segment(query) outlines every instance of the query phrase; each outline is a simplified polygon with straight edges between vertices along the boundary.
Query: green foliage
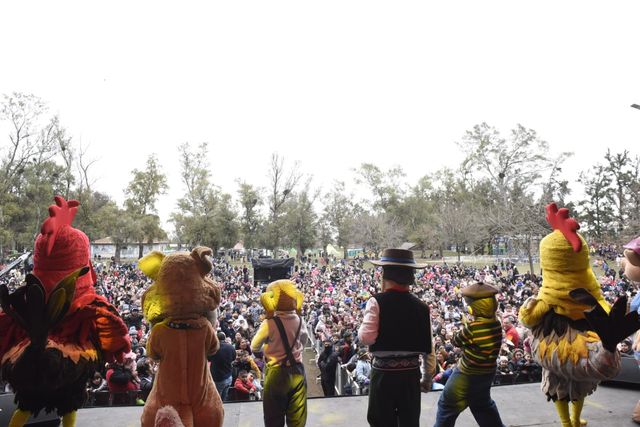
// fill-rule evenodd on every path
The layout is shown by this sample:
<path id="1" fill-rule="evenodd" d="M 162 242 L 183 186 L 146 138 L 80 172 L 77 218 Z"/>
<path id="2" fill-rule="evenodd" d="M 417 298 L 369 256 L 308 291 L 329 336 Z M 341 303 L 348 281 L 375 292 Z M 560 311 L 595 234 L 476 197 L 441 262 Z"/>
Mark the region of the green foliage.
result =
<path id="1" fill-rule="evenodd" d="M 263 221 L 258 210 L 263 203 L 261 193 L 259 189 L 251 185 L 244 182 L 238 182 L 239 186 L 238 191 L 238 198 L 242 213 L 240 229 L 245 248 L 249 249 L 257 247 L 258 241 L 258 233 L 262 225 Z"/>
<path id="2" fill-rule="evenodd" d="M 239 234 L 239 226 L 230 195 L 222 192 L 210 182 L 210 167 L 207 160 L 208 154 L 208 147 L 206 143 L 201 144 L 196 151 L 192 151 L 189 144 L 185 143 L 179 147 L 181 159 L 181 174 L 183 183 L 185 187 L 185 196 L 178 200 L 178 210 L 172 214 L 171 219 L 175 227 L 176 236 L 181 244 L 191 247 L 199 245 L 204 245 L 216 250 L 221 247 L 229 248 L 234 245 Z"/>
<path id="3" fill-rule="evenodd" d="M 534 130 L 518 125 L 505 137 L 492 126 L 482 122 L 465 133 L 458 145 L 466 157 L 458 168 L 431 171 L 414 183 L 407 184 L 401 166 L 385 170 L 374 164 L 364 162 L 354 171 L 355 181 L 371 195 L 367 200 L 356 200 L 343 182 L 335 183 L 322 199 L 322 211 L 316 211 L 317 192 L 311 190 L 309 181 L 300 189 L 301 174 L 296 163 L 286 168 L 284 156 L 272 154 L 266 189 L 239 181 L 235 200 L 212 183 L 207 143 L 192 148 L 187 142 L 178 148 L 184 193 L 171 217 L 178 243 L 188 246 L 203 245 L 230 248 L 241 238 L 247 249 L 295 247 L 300 255 L 309 248 L 334 242 L 345 249 L 354 246 L 377 252 L 386 247 L 412 242 L 425 253 L 429 250 L 442 253 L 452 247 L 458 255 L 489 251 L 499 241 L 509 240 L 510 251 L 528 255 L 532 268 L 538 240 L 549 231 L 544 218 L 544 206 L 552 200 L 572 209 L 571 188 L 562 175 L 562 167 L 570 153 L 550 154 L 548 143 L 540 138 Z M 95 161 L 87 159 L 85 150 L 74 142 L 56 116 L 49 113 L 45 102 L 34 95 L 14 93 L 0 100 L 0 120 L 9 133 L 0 142 L 0 259 L 9 252 L 30 249 L 55 194 L 77 199 L 81 204 L 74 224 L 94 240 L 111 236 L 117 249 L 134 242 L 142 244 L 166 237 L 155 210 L 158 199 L 168 188 L 167 179 L 155 154 L 148 157 L 143 169 L 134 169 L 126 193 L 125 207 L 121 208 L 107 195 L 91 190 L 90 169 Z M 600 163 L 581 173 L 578 181 L 582 188 L 574 200 L 583 231 L 596 240 L 620 243 L 634 236 L 640 228 L 640 158 L 627 150 L 617 153 L 608 150 Z"/>
<path id="4" fill-rule="evenodd" d="M 371 202 L 371 207 L 374 212 L 380 213 L 384 213 L 393 215 L 395 209 L 397 208 L 404 196 L 404 189 L 401 180 L 405 175 L 401 167 L 395 167 L 385 172 L 375 165 L 367 163 L 363 163 L 356 171 L 356 182 L 366 184 L 373 195 L 373 199 Z"/>
<path id="5" fill-rule="evenodd" d="M 125 203 L 128 210 L 136 214 L 144 216 L 148 213 L 156 212 L 155 205 L 159 195 L 164 194 L 168 188 L 166 175 L 162 172 L 155 153 L 148 157 L 145 170 L 134 169 L 132 172 L 133 177 L 124 193 L 128 196 Z"/>
<path id="6" fill-rule="evenodd" d="M 305 251 L 311 248 L 315 245 L 317 236 L 317 215 L 314 210 L 313 205 L 316 195 L 311 194 L 310 183 L 306 183 L 308 184 L 300 191 L 294 194 L 287 202 L 285 206 L 285 211 L 284 224 L 286 239 L 289 246 L 296 248 L 298 257 L 304 255 Z"/>
<path id="7" fill-rule="evenodd" d="M 325 227 L 322 231 L 321 236 L 323 237 L 322 248 L 325 249 L 327 245 L 332 241 L 336 242 L 338 246 L 343 248 L 345 257 L 346 257 L 347 247 L 352 241 L 355 236 L 354 232 L 356 212 L 361 208 L 353 201 L 354 197 L 346 192 L 345 182 L 335 182 L 330 192 L 325 195 L 324 200 L 325 204 L 322 223 Z"/>
<path id="8" fill-rule="evenodd" d="M 285 203 L 291 198 L 301 176 L 295 163 L 289 170 L 285 166 L 284 158 L 276 153 L 272 153 L 271 162 L 268 172 L 268 180 L 269 184 L 267 200 L 269 211 L 269 215 L 265 225 L 262 240 L 263 246 L 274 251 L 281 247 L 286 221 L 283 214 L 283 208 Z"/>

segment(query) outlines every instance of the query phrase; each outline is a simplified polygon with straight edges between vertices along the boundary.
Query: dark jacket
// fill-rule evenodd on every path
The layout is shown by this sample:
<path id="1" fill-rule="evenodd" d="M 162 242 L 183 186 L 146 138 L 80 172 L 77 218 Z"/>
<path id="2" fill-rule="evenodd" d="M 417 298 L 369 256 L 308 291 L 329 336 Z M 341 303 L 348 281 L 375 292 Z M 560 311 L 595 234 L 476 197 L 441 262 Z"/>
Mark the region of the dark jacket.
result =
<path id="1" fill-rule="evenodd" d="M 220 348 L 217 353 L 212 356 L 209 356 L 208 359 L 211 363 L 210 368 L 214 382 L 224 381 L 232 376 L 232 362 L 234 362 L 236 358 L 236 350 L 232 345 L 225 342 L 220 342 Z"/>

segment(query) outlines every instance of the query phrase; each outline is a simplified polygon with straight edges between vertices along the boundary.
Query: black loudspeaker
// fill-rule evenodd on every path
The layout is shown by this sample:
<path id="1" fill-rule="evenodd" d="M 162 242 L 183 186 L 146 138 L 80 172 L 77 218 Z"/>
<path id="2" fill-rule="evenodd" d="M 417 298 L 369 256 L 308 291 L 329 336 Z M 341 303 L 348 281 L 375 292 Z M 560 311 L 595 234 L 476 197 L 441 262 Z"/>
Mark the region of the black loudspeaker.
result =
<path id="1" fill-rule="evenodd" d="M 293 258 L 283 259 L 272 259 L 267 258 L 263 259 L 253 259 L 252 262 L 255 283 L 266 282 L 270 282 L 281 279 L 286 279 L 291 277 L 291 273 L 295 261 Z"/>
<path id="2" fill-rule="evenodd" d="M 14 401 L 14 394 L 0 394 L 0 426 L 7 426 L 16 408 Z M 45 411 L 41 411 L 37 418 L 32 417 L 27 421 L 26 426 L 41 427 L 60 427 L 61 421 L 55 412 L 47 414 Z"/>

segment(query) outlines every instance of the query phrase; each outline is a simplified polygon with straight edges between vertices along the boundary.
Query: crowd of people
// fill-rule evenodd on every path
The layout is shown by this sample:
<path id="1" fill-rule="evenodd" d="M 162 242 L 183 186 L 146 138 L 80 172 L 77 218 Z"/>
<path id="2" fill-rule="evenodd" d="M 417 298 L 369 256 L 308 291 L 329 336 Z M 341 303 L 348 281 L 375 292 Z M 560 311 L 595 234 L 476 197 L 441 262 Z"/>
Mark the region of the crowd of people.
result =
<path id="1" fill-rule="evenodd" d="M 352 393 L 355 384 L 363 394 L 367 391 L 371 369 L 370 358 L 366 347 L 358 342 L 357 334 L 367 300 L 380 289 L 381 272 L 362 259 L 347 260 L 314 256 L 302 258 L 296 265 L 291 278 L 305 295 L 302 313 L 317 349 L 316 363 L 320 373 L 319 379 L 325 396 Z M 413 293 L 429 305 L 437 365 L 433 387 L 442 389 L 463 351 L 453 343 L 453 337 L 466 320 L 466 309 L 459 289 L 483 273 L 494 281 L 500 289 L 498 314 L 503 326 L 503 343 L 497 365 L 495 384 L 508 384 L 540 381 L 541 368 L 532 360 L 529 331 L 518 323 L 518 309 L 528 297 L 536 294 L 542 278 L 529 273 L 521 274 L 512 262 L 502 261 L 481 268 L 465 265 L 434 264 L 417 272 Z M 216 282 L 222 287 L 222 298 L 217 323 L 221 350 L 209 359 L 213 378 L 224 401 L 260 399 L 265 365 L 262 354 L 251 351 L 251 340 L 264 318 L 260 297 L 265 285 L 255 284 L 250 264 L 225 259 L 216 259 L 212 273 Z M 91 405 L 127 403 L 143 404 L 151 388 L 156 367 L 155 362 L 146 357 L 145 349 L 149 328 L 142 315 L 141 297 L 151 282 L 132 264 L 111 264 L 95 262 L 97 276 L 96 291 L 107 298 L 120 312 L 129 329 L 133 351 L 126 356 L 124 363 L 111 363 L 97 370 L 87 386 Z M 605 297 L 610 300 L 624 292 L 631 292 L 631 286 L 613 262 L 603 262 L 604 273 L 600 280 Z M 15 271 L 0 279 L 12 289 L 19 285 L 23 277 Z M 344 383 L 341 390 L 336 390 L 336 371 L 343 368 L 353 380 Z M 608 247 L 598 247 L 598 251 L 608 252 Z"/>

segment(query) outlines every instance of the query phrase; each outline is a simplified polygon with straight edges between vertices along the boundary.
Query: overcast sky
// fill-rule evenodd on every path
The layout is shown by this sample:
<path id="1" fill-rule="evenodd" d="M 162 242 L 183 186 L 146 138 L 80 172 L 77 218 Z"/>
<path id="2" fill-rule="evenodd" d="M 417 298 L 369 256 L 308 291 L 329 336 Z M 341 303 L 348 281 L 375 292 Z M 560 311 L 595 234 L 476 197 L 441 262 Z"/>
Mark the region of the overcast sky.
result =
<path id="1" fill-rule="evenodd" d="M 4 1 L 0 6 L 0 93 L 29 92 L 46 100 L 76 140 L 90 146 L 91 156 L 100 159 L 93 171 L 97 188 L 121 200 L 133 168 L 143 168 L 146 157 L 155 151 L 170 180 L 171 192 L 160 200 L 161 219 L 166 220 L 181 192 L 177 145 L 209 141 L 213 183 L 234 194 L 236 177 L 257 185 L 265 185 L 270 154 L 275 150 L 313 176 L 315 185 L 328 189 L 334 179 L 351 179 L 351 169 L 367 161 L 386 168 L 401 164 L 411 181 L 445 166 L 456 166 L 462 159 L 455 144 L 468 128 L 484 121 L 506 133 L 518 123 L 536 130 L 554 152 L 575 151 L 565 168 L 570 180 L 602 157 L 607 147 L 640 153 L 640 112 L 629 107 L 640 102 L 640 2 L 636 1 L 515 1 L 387 2 L 369 1 L 275 2 L 271 1 L 181 2 L 61 2 Z"/>

